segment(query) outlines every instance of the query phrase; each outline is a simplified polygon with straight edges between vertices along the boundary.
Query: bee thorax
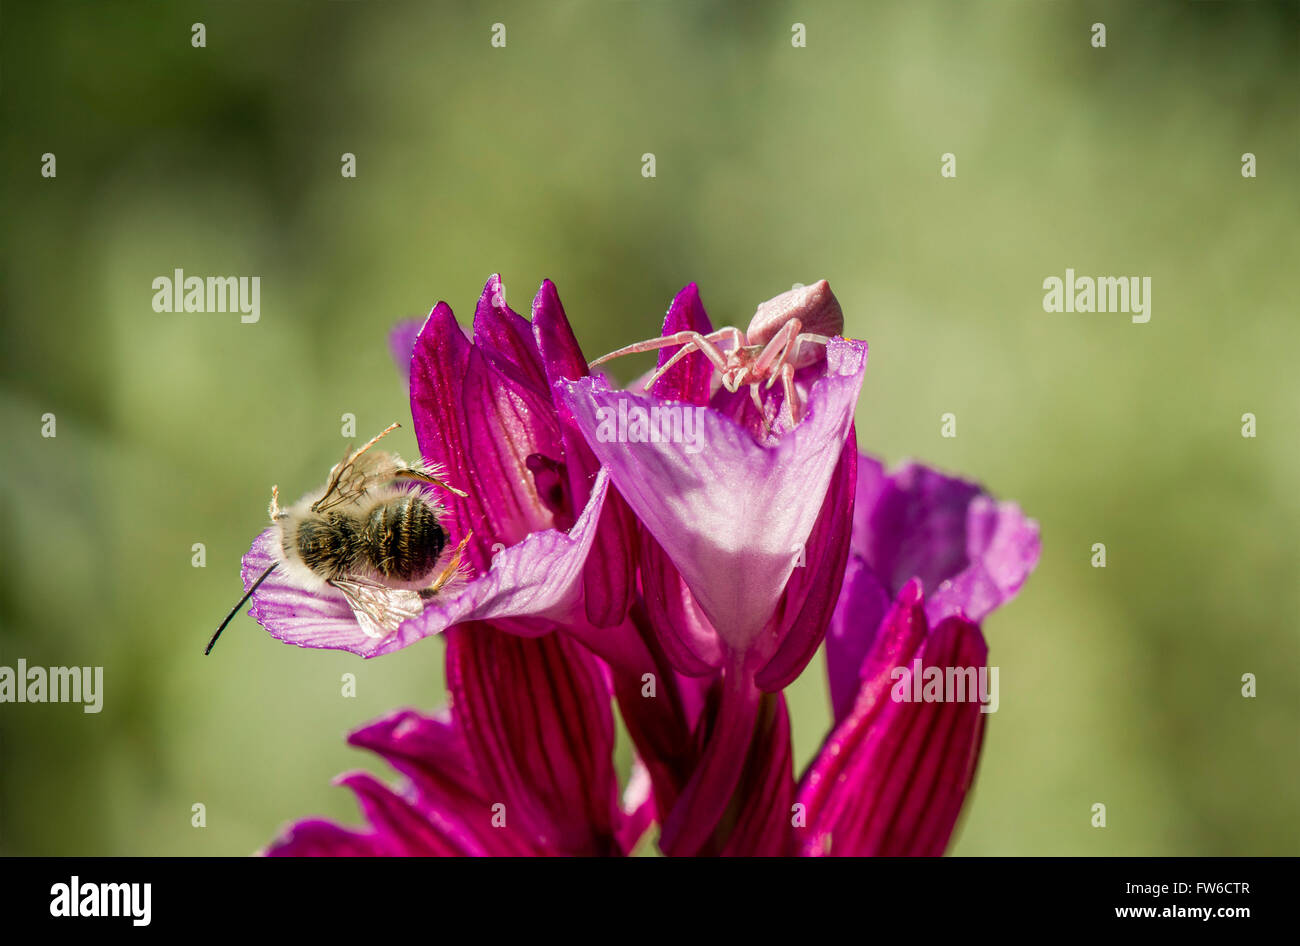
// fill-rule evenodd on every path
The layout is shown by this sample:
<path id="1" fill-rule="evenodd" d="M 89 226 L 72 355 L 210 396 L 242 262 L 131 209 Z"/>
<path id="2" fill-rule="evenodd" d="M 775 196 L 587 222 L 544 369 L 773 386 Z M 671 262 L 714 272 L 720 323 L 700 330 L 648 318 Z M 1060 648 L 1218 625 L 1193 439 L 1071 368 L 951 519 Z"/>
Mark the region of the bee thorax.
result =
<path id="1" fill-rule="evenodd" d="M 355 570 L 359 563 L 361 552 L 358 530 L 352 521 L 342 515 L 312 515 L 300 518 L 284 528 L 281 533 L 282 550 L 287 561 L 299 562 L 315 575 L 327 580 L 339 577 Z"/>

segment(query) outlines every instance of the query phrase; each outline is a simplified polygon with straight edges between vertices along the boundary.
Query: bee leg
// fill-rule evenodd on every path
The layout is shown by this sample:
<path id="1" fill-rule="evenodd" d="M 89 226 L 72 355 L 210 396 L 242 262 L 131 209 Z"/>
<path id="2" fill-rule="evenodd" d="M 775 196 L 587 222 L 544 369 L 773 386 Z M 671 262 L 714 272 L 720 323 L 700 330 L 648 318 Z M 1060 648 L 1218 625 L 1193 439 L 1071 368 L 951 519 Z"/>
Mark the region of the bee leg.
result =
<path id="1" fill-rule="evenodd" d="M 434 597 L 453 579 L 461 575 L 461 566 L 464 552 L 473 534 L 472 529 L 465 536 L 453 552 L 446 566 L 428 588 L 422 589 L 419 593 L 422 598 L 427 600 Z"/>
<path id="2" fill-rule="evenodd" d="M 440 477 L 431 474 L 417 469 L 409 468 L 403 468 L 394 472 L 394 478 L 405 478 L 436 485 L 447 491 L 463 498 L 467 498 L 467 493 L 452 486 Z"/>
<path id="3" fill-rule="evenodd" d="M 349 462 L 353 462 L 377 443 L 388 434 L 401 426 L 397 421 L 388 426 L 361 447 L 351 454 Z"/>

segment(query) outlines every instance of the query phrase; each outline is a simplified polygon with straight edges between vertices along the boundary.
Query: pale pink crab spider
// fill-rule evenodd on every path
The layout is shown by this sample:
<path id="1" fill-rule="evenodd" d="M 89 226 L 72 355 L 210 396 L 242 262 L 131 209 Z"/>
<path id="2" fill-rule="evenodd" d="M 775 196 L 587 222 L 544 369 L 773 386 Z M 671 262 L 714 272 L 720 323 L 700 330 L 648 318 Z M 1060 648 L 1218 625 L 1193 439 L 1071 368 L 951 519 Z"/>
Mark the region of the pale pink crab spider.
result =
<path id="1" fill-rule="evenodd" d="M 682 348 L 649 377 L 644 386 L 648 391 L 657 379 L 680 360 L 696 350 L 702 352 L 720 372 L 722 385 L 730 392 L 736 392 L 744 385 L 749 385 L 753 402 L 763 414 L 760 385 L 771 387 L 779 378 L 783 384 L 788 425 L 792 427 L 799 422 L 802 408 L 794 382 L 795 372 L 824 358 L 824 347 L 832 337 L 842 334 L 844 325 L 842 310 L 825 279 L 808 286 L 792 289 L 759 305 L 745 333 L 730 325 L 706 335 L 690 330 L 632 344 L 593 360 L 588 367 L 594 368 L 616 357 L 678 345 Z M 726 351 L 718 345 L 723 342 L 731 342 Z"/>

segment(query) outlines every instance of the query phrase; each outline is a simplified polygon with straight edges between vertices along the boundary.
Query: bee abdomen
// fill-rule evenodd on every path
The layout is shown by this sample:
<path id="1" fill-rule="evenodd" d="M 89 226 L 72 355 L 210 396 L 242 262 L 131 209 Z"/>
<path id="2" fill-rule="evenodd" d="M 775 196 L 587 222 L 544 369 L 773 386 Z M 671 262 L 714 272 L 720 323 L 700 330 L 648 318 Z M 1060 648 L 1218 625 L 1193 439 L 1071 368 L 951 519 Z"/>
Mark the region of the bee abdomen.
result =
<path id="1" fill-rule="evenodd" d="M 371 511 L 365 522 L 363 539 L 374 567 L 383 577 L 401 581 L 415 580 L 431 571 L 446 544 L 447 536 L 430 504 L 415 492 L 379 503 Z"/>
<path id="2" fill-rule="evenodd" d="M 292 538 L 298 556 L 304 565 L 316 574 L 327 579 L 340 577 L 355 570 L 360 552 L 357 530 L 351 521 L 339 516 L 309 517 L 298 523 Z"/>

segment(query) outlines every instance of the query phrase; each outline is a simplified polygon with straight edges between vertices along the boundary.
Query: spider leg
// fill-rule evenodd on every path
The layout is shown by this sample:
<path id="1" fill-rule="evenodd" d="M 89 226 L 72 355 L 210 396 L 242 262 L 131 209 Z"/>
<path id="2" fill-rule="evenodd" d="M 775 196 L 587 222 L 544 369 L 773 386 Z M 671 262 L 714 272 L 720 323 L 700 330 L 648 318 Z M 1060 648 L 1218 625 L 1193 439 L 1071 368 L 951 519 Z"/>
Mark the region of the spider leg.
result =
<path id="1" fill-rule="evenodd" d="M 723 329 L 713 332 L 708 336 L 704 336 L 697 332 L 687 330 L 670 335 L 634 343 L 607 354 L 589 363 L 588 368 L 593 368 L 610 360 L 630 354 L 650 351 L 672 346 L 687 344 L 697 339 L 706 338 L 710 341 L 720 340 L 725 332 L 739 332 L 735 329 Z"/>
<path id="2" fill-rule="evenodd" d="M 657 369 L 646 382 L 643 389 L 648 391 L 658 379 L 678 361 L 694 351 L 700 351 L 709 359 L 718 370 L 725 370 L 729 359 L 714 343 L 711 336 L 706 336 L 693 332 L 683 332 L 671 337 L 688 336 L 689 340 L 662 366 Z M 721 334 L 725 329 L 712 335 Z"/>
<path id="3" fill-rule="evenodd" d="M 758 414 L 763 426 L 763 434 L 765 439 L 771 436 L 771 427 L 767 420 L 759 389 L 761 381 L 754 381 L 749 385 L 751 394 L 751 399 L 757 410 Z"/>
<path id="4" fill-rule="evenodd" d="M 782 365 L 786 363 L 796 338 L 802 326 L 801 320 L 792 318 L 781 327 L 764 348 L 752 366 L 753 376 L 758 380 L 766 380 L 768 388 L 774 382 Z"/>
<path id="5" fill-rule="evenodd" d="M 803 344 L 819 344 L 825 346 L 829 344 L 830 336 L 810 333 L 801 333 L 795 338 L 792 350 L 789 357 L 790 362 L 797 362 Z"/>
<path id="6" fill-rule="evenodd" d="M 785 405 L 790 428 L 798 424 L 802 412 L 798 394 L 794 382 L 795 369 L 792 363 L 786 362 L 781 367 L 780 372 L 785 398 Z"/>

